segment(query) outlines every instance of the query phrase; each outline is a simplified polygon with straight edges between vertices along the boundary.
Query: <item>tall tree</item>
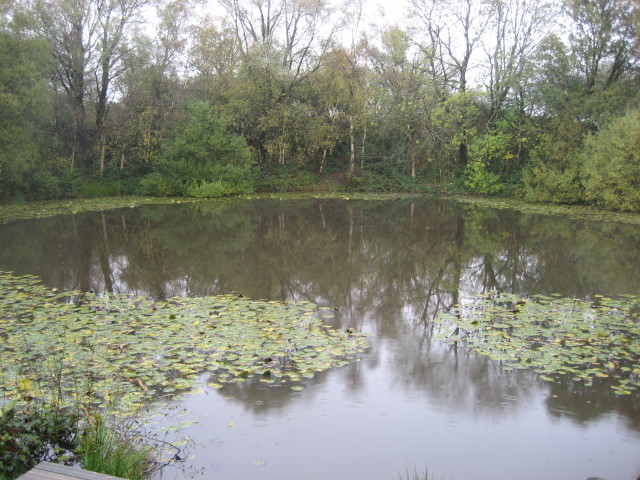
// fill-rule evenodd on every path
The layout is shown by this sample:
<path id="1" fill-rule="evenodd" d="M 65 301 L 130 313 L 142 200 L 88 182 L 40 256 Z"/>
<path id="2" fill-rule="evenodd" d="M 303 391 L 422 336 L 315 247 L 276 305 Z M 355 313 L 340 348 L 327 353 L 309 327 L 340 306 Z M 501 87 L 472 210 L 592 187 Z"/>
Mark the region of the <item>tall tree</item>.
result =
<path id="1" fill-rule="evenodd" d="M 424 77 L 424 57 L 418 52 L 411 50 L 408 34 L 396 26 L 383 31 L 381 51 L 374 47 L 369 48 L 369 54 L 379 85 L 379 103 L 378 110 L 387 133 L 389 149 L 388 155 L 396 156 L 409 161 L 411 178 L 416 178 L 419 159 L 422 155 L 425 144 L 423 140 L 430 135 L 426 130 L 430 108 L 425 108 L 429 102 L 427 90 L 431 89 L 430 79 Z M 432 103 L 428 107 L 435 107 Z"/>
<path id="2" fill-rule="evenodd" d="M 139 22 L 142 8 L 152 0 L 97 0 L 96 6 L 98 22 L 98 36 L 94 76 L 97 99 L 96 106 L 96 135 L 98 139 L 100 152 L 99 157 L 99 169 L 101 176 L 105 167 L 106 133 L 105 126 L 112 89 L 112 82 L 124 72 L 128 65 L 124 60 L 132 46 L 129 36 L 131 28 L 135 23 Z"/>
<path id="3" fill-rule="evenodd" d="M 185 60 L 184 53 L 190 28 L 192 5 L 191 0 L 168 0 L 156 4 L 158 22 L 152 36 L 141 33 L 133 37 L 130 50 L 123 59 L 126 63 L 122 69 L 122 74 L 117 83 L 118 91 L 118 101 L 114 109 L 117 119 L 111 122 L 114 131 L 112 141 L 120 151 L 120 167 L 124 168 L 126 158 L 129 165 L 145 173 L 158 158 L 161 145 L 186 100 L 185 79 Z"/>
<path id="4" fill-rule="evenodd" d="M 256 61 L 251 55 L 257 55 L 263 63 L 275 63 L 274 74 L 279 70 L 285 72 L 288 77 L 282 93 L 287 95 L 308 75 L 318 68 L 330 45 L 330 40 L 338 25 L 331 23 L 331 9 L 327 0 L 219 0 L 232 19 L 242 54 L 246 60 Z"/>
<path id="5" fill-rule="evenodd" d="M 469 73 L 472 68 L 472 57 L 479 45 L 490 19 L 486 3 L 473 0 L 454 0 L 453 2 L 444 0 L 410 0 L 412 12 L 419 21 L 425 40 L 419 43 L 421 47 L 430 60 L 430 73 L 441 85 L 444 90 L 450 89 L 463 93 L 467 91 Z"/>
<path id="6" fill-rule="evenodd" d="M 242 60 L 238 90 L 238 106 L 244 113 L 243 128 L 261 161 L 265 156 L 282 164 L 288 155 L 282 152 L 294 152 L 290 122 L 305 118 L 301 113 L 299 90 L 320 67 L 331 44 L 332 36 L 339 22 L 332 22 L 329 2 L 325 0 L 220 0 L 233 24 Z M 281 123 L 272 119 L 273 112 L 279 112 Z M 275 133 L 278 138 L 266 138 Z M 303 129 L 302 124 L 295 127 Z"/>
<path id="7" fill-rule="evenodd" d="M 506 101 L 512 92 L 524 83 L 528 65 L 534 52 L 552 27 L 552 22 L 554 10 L 552 4 L 547 0 L 490 0 L 491 11 L 489 27 L 490 33 L 489 37 L 484 44 L 488 69 L 489 117 L 492 124 L 504 114 Z"/>
<path id="8" fill-rule="evenodd" d="M 89 153 L 91 145 L 91 139 L 87 121 L 86 99 L 88 94 L 95 92 L 96 104 L 96 136 L 101 147 L 100 162 L 101 171 L 104 166 L 104 128 L 113 80 L 122 73 L 126 65 L 122 60 L 129 47 L 129 31 L 138 20 L 141 9 L 149 0 L 35 0 L 34 9 L 39 19 L 38 33 L 48 41 L 57 64 L 56 76 L 72 106 L 73 116 L 73 137 L 70 154 L 72 170 L 78 163 L 84 168 L 91 167 Z M 90 87 L 90 80 L 94 80 L 95 90 Z"/>
<path id="9" fill-rule="evenodd" d="M 466 112 L 469 73 L 472 68 L 472 57 L 477 49 L 490 20 L 486 3 L 473 0 L 456 0 L 452 2 L 444 0 L 410 0 L 413 15 L 419 20 L 425 41 L 419 43 L 428 59 L 429 71 L 434 81 L 434 85 L 438 85 L 443 103 L 451 92 L 459 94 L 463 108 L 459 111 Z M 467 134 L 458 135 L 458 158 L 461 165 L 468 163 L 468 141 Z M 461 128 L 467 122 L 468 118 L 460 118 L 456 121 Z"/>
<path id="10" fill-rule="evenodd" d="M 56 181 L 51 175 L 53 164 L 50 153 L 54 142 L 52 106 L 54 99 L 49 83 L 52 72 L 52 64 L 49 51 L 46 44 L 31 34 L 33 18 L 21 2 L 11 0 L 0 3 L 0 198 L 5 199 L 14 195 L 24 194 L 30 197 L 45 198 L 57 194 Z"/>
<path id="11" fill-rule="evenodd" d="M 572 21 L 572 26 L 569 39 L 572 50 L 577 59 L 577 67 L 583 76 L 585 87 L 589 93 L 593 93 L 597 86 L 605 90 L 621 78 L 627 72 L 638 64 L 640 55 L 635 45 L 639 34 L 636 20 L 640 6 L 636 0 L 566 0 L 566 9 Z"/>
<path id="12" fill-rule="evenodd" d="M 56 75 L 70 102 L 73 114 L 73 136 L 70 155 L 72 171 L 79 162 L 84 167 L 88 166 L 89 138 L 85 100 L 87 90 L 86 81 L 86 73 L 91 59 L 95 51 L 99 22 L 98 13 L 93 0 L 35 0 L 34 9 L 40 20 L 38 28 L 39 33 L 48 41 L 57 64 Z"/>
<path id="13" fill-rule="evenodd" d="M 195 77 L 194 82 L 199 90 L 208 98 L 211 96 L 222 97 L 230 90 L 234 77 L 237 73 L 240 63 L 240 49 L 233 29 L 227 25 L 217 25 L 212 19 L 208 19 L 195 27 L 193 35 L 193 42 L 189 51 L 189 68 L 195 71 Z"/>

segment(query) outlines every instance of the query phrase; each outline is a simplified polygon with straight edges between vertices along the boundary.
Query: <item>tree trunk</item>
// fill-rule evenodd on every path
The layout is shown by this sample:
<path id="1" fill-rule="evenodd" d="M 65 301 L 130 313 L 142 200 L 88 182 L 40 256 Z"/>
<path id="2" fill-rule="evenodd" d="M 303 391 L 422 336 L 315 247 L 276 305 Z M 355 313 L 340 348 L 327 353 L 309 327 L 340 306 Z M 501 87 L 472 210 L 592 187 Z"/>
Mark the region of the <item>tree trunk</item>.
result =
<path id="1" fill-rule="evenodd" d="M 466 142 L 461 142 L 459 146 L 459 162 L 461 166 L 466 166 L 468 162 L 468 147 Z"/>
<path id="2" fill-rule="evenodd" d="M 367 136 L 367 124 L 365 120 L 362 142 L 361 147 L 361 155 L 360 170 L 364 170 L 365 149 L 365 147 Z"/>
<path id="3" fill-rule="evenodd" d="M 413 133 L 411 123 L 407 123 L 407 131 L 408 153 L 410 158 L 411 170 L 411 177 L 415 179 L 416 177 L 416 166 L 414 141 L 413 137 Z"/>
<path id="4" fill-rule="evenodd" d="M 83 101 L 83 93 L 76 93 L 74 97 L 74 126 L 72 152 L 72 164 L 79 165 L 82 167 L 88 167 L 87 161 L 88 155 L 88 142 L 86 124 L 86 112 Z"/>
<path id="5" fill-rule="evenodd" d="M 105 283 L 105 290 L 108 292 L 113 292 L 113 275 L 110 263 L 109 262 L 109 244 L 107 234 L 106 220 L 104 214 L 102 215 L 103 238 L 98 250 L 99 260 Z"/>
<path id="6" fill-rule="evenodd" d="M 355 129 L 353 116 L 351 114 L 350 119 L 350 151 L 349 172 L 352 173 L 355 171 Z"/>
<path id="7" fill-rule="evenodd" d="M 102 177 L 104 173 L 105 166 L 106 148 L 106 141 L 104 137 L 105 136 L 101 136 L 100 145 L 100 170 L 99 174 L 101 178 Z"/>
<path id="8" fill-rule="evenodd" d="M 319 174 L 322 174 L 323 172 L 324 163 L 325 163 L 327 155 L 328 149 L 324 148 L 323 153 L 320 163 L 319 168 Z"/>
<path id="9" fill-rule="evenodd" d="M 76 162 L 76 158 L 77 136 L 77 127 L 75 118 L 74 117 L 73 128 L 73 135 L 71 155 L 70 167 L 70 171 L 73 173 Z"/>
<path id="10" fill-rule="evenodd" d="M 72 147 L 72 161 L 74 165 L 80 165 L 83 167 L 88 167 L 87 163 L 89 142 L 87 136 L 86 120 L 87 118 L 84 102 L 84 90 L 85 48 L 83 42 L 82 23 L 75 23 L 69 36 L 71 45 L 72 57 L 67 71 L 69 79 L 66 89 L 68 94 L 71 98 L 74 118 L 74 143 Z"/>

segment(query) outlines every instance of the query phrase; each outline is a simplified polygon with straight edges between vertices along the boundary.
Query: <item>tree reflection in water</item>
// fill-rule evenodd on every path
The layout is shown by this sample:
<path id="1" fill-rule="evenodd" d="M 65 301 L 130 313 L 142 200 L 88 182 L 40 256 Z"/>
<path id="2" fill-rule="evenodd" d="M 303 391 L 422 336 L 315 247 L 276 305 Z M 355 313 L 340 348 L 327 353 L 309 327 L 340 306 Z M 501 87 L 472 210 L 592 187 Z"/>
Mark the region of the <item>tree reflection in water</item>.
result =
<path id="1" fill-rule="evenodd" d="M 326 320 L 338 328 L 354 328 L 370 333 L 371 349 L 358 363 L 314 377 L 302 396 L 289 391 L 243 384 L 223 387 L 224 394 L 256 415 L 281 411 L 300 398 L 309 399 L 337 374 L 346 390 L 358 397 L 378 371 L 393 371 L 385 381 L 408 397 L 422 398 L 443 411 L 469 411 L 496 419 L 518 409 L 529 397 L 545 390 L 548 415 L 584 424 L 614 413 L 625 418 L 629 429 L 640 431 L 640 412 L 637 394 L 627 398 L 616 397 L 605 384 L 593 389 L 570 382 L 546 384 L 529 371 L 505 371 L 500 364 L 464 349 L 444 345 L 433 338 L 433 316 L 490 289 L 522 295 L 555 293 L 580 299 L 595 294 L 640 294 L 640 227 L 635 225 L 521 213 L 433 199 L 385 201 L 358 201 L 315 199 L 283 201 L 265 199 L 217 201 L 183 205 L 163 205 L 15 222 L 0 226 L 0 269 L 41 276 L 46 284 L 58 288 L 136 293 L 158 297 L 207 295 L 234 292 L 253 298 L 310 300 L 335 313 Z"/>

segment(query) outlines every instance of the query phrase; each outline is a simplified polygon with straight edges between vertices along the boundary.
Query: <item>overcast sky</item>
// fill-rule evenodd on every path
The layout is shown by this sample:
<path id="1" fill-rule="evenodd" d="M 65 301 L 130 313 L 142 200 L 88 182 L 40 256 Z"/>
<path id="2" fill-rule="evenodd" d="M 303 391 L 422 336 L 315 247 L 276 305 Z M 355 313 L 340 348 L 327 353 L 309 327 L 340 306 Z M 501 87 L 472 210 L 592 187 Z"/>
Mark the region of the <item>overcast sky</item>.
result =
<path id="1" fill-rule="evenodd" d="M 391 24 L 395 23 L 402 24 L 407 7 L 406 0 L 368 0 L 366 5 L 367 11 L 367 15 L 373 19 L 380 18 L 383 14 L 385 22 Z"/>
<path id="2" fill-rule="evenodd" d="M 395 23 L 402 24 L 407 6 L 407 0 L 365 0 L 365 14 L 367 24 L 373 23 L 378 24 L 393 24 Z M 219 5 L 218 0 L 208 0 L 205 8 L 206 12 L 212 16 L 217 16 L 224 15 L 224 9 Z M 334 5 L 336 5 L 337 12 L 340 12 L 340 6 L 346 3 L 342 0 L 333 0 Z"/>

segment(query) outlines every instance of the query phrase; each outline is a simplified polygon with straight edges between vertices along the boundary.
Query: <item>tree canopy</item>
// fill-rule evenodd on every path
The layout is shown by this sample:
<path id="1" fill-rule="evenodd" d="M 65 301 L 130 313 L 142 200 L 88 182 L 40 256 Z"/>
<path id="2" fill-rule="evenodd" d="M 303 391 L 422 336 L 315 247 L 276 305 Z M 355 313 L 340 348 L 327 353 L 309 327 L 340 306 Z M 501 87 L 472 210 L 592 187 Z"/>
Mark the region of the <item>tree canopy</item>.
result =
<path id="1" fill-rule="evenodd" d="M 408 16 L 396 25 L 367 18 L 366 0 L 353 0 L 338 8 L 326 0 L 218 0 L 215 17 L 189 0 L 3 0 L 0 8 L 0 200 L 123 193 L 214 196 L 253 191 L 307 188 L 315 184 L 338 183 L 330 188 L 381 190 L 459 189 L 476 193 L 523 196 L 530 200 L 592 204 L 611 209 L 638 210 L 639 185 L 631 179 L 640 165 L 640 150 L 635 148 L 640 91 L 640 6 L 636 0 L 564 0 L 561 5 L 549 0 L 406 0 Z"/>

